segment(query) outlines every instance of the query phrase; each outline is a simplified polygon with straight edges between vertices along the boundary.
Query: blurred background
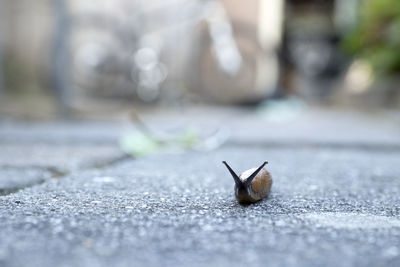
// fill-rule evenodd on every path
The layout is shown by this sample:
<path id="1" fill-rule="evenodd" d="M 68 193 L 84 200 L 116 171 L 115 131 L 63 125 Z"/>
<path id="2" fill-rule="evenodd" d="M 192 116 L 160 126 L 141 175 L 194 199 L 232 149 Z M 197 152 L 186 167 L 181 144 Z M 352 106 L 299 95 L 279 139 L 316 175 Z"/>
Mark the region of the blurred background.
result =
<path id="1" fill-rule="evenodd" d="M 7 118 L 41 119 L 107 116 L 124 110 L 205 105 L 240 105 L 257 106 L 273 101 L 294 100 L 309 105 L 364 108 L 398 108 L 400 104 L 400 2 L 396 0 L 251 0 L 245 1 L 223 0 L 156 0 L 148 1 L 126 0 L 43 0 L 39 1 L 21 0 L 0 0 L 0 116 Z"/>

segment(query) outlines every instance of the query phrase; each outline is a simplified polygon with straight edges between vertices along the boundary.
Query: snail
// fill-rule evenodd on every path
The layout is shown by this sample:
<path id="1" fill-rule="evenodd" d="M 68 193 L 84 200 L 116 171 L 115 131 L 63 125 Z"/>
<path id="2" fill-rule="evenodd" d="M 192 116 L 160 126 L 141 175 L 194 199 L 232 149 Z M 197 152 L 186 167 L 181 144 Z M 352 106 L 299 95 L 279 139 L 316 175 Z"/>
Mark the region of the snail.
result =
<path id="1" fill-rule="evenodd" d="M 221 162 L 227 167 L 233 178 L 235 182 L 234 189 L 234 193 L 236 198 L 239 203 L 254 203 L 261 200 L 269 194 L 272 184 L 272 180 L 271 176 L 269 172 L 263 168 L 268 162 L 264 162 L 259 168 L 252 168 L 243 172 L 239 177 L 225 161 Z"/>

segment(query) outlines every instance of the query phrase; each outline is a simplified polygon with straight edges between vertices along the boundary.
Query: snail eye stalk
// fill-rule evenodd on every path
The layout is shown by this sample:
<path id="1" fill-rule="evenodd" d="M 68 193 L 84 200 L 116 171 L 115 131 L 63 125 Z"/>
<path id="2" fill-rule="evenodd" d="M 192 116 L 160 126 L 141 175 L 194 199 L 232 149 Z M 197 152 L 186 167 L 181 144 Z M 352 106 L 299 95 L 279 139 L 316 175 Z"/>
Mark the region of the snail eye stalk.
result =
<path id="1" fill-rule="evenodd" d="M 231 168 L 226 162 L 226 161 L 221 162 L 225 165 L 231 174 L 236 184 L 238 185 L 242 184 L 242 183 L 239 177 L 238 176 Z"/>
<path id="2" fill-rule="evenodd" d="M 262 165 L 251 174 L 246 180 L 247 187 L 248 186 L 250 185 L 252 181 L 261 170 L 268 162 L 266 160 Z"/>

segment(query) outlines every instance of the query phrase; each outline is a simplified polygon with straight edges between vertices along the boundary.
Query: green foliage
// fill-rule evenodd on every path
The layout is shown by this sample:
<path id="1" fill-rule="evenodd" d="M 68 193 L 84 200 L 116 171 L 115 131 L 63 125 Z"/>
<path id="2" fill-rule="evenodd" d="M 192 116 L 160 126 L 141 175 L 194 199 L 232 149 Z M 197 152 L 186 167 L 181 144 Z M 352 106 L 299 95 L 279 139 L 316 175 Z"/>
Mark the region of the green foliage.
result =
<path id="1" fill-rule="evenodd" d="M 158 138 L 151 134 L 145 131 L 140 131 L 128 134 L 121 137 L 120 142 L 120 146 L 123 151 L 132 156 L 136 157 L 165 152 L 178 152 L 187 150 L 192 149 L 199 145 L 202 141 L 201 138 L 197 132 L 189 128 L 187 128 L 172 136 L 168 139 L 162 139 Z"/>
<path id="2" fill-rule="evenodd" d="M 400 73 L 400 0 L 364 0 L 362 2 L 358 22 L 354 30 L 348 34 L 343 43 L 345 50 L 349 52 L 353 55 L 361 57 L 369 61 L 372 65 L 377 75 L 388 75 Z"/>

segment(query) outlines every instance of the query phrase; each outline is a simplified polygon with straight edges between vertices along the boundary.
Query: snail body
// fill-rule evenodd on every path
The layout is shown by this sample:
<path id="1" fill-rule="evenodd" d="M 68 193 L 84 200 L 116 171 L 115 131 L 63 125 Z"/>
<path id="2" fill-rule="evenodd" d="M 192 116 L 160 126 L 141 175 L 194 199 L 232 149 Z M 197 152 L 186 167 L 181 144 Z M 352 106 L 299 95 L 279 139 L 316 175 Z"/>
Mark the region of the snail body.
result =
<path id="1" fill-rule="evenodd" d="M 263 168 L 268 162 L 264 162 L 259 168 L 252 168 L 243 172 L 239 177 L 225 161 L 222 162 L 227 167 L 233 178 L 235 182 L 234 189 L 234 193 L 236 198 L 239 203 L 254 203 L 259 201 L 268 196 L 272 185 L 272 180 L 271 176 L 269 172 Z"/>

